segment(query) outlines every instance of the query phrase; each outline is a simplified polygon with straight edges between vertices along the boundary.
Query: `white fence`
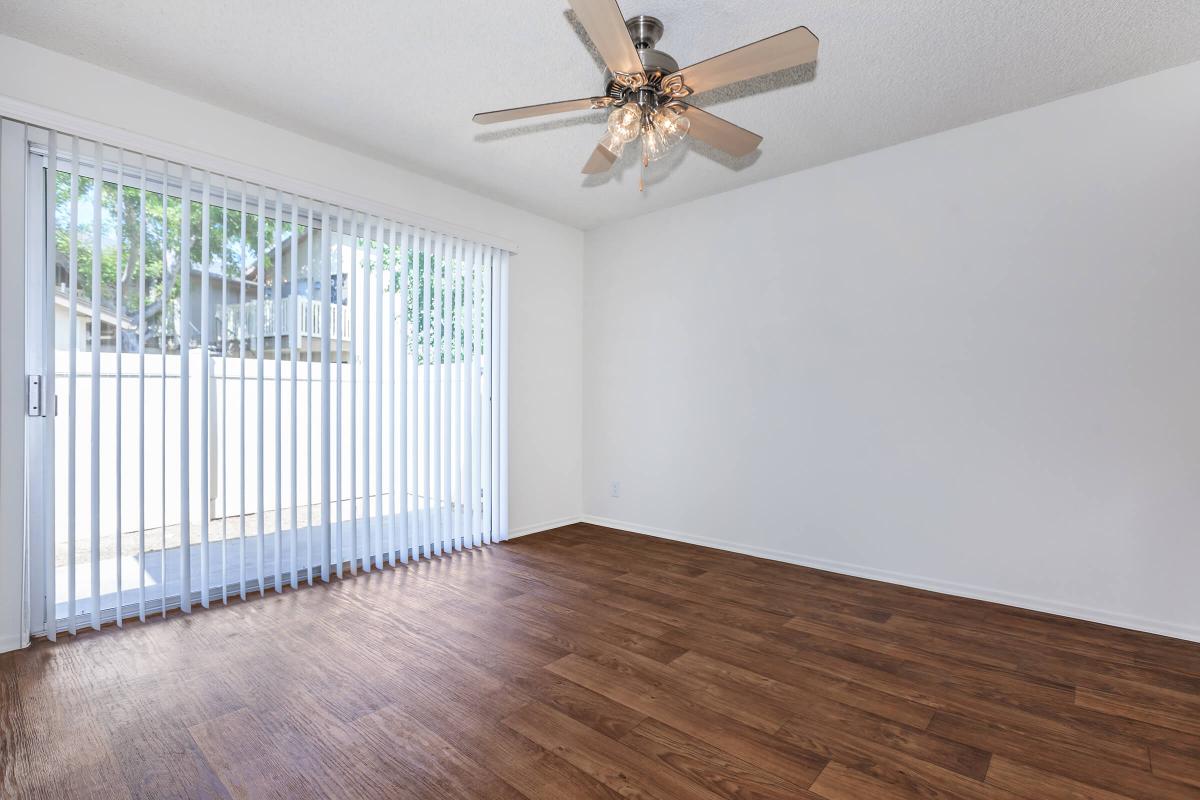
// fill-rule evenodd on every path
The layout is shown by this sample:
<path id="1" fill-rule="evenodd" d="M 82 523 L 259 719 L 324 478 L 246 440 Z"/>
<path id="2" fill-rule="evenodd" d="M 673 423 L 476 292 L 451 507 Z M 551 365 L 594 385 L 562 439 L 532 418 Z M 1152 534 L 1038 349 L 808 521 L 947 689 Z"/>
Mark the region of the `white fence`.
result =
<path id="1" fill-rule="evenodd" d="M 117 405 L 117 354 L 102 352 L 99 384 L 100 427 L 93 432 L 90 411 L 95 387 L 90 376 L 82 373 L 76 380 L 76 506 L 78 518 L 85 519 L 91 502 L 91 446 L 100 447 L 100 524 L 106 538 L 117 529 L 118 418 L 120 422 L 121 532 L 136 532 L 143 523 L 137 509 L 143 508 L 146 529 L 180 524 L 181 402 L 180 355 L 145 355 L 144 389 L 140 389 L 138 354 L 121 354 L 121 403 Z M 258 513 L 258 360 L 210 356 L 208 387 L 201 385 L 201 352 L 191 351 L 189 365 L 189 407 L 193 410 L 189 441 L 192 481 L 192 526 L 195 531 L 205 507 L 211 519 Z M 285 355 L 277 373 L 273 357 L 263 359 L 263 490 L 265 511 L 276 511 L 276 466 L 277 428 L 282 480 L 283 509 L 291 509 L 293 468 L 297 490 L 296 507 L 321 503 L 320 363 L 297 362 L 295 369 Z M 359 504 L 364 496 L 362 460 L 366 441 L 361 410 L 365 391 L 370 395 L 370 434 L 372 441 L 391 441 L 392 429 L 376 405 L 377 379 L 364 385 L 360 363 L 355 397 L 359 412 L 351 408 L 350 363 L 341 363 L 341 433 L 336 425 L 339 396 L 336 363 L 331 365 L 331 436 L 340 443 L 342 471 L 337 471 L 338 453 L 331 453 L 334 499 L 350 500 L 351 416 L 357 417 L 354 450 Z M 56 354 L 56 384 L 60 405 L 55 426 L 55 511 L 57 539 L 66 541 L 68 448 L 67 381 L 68 353 L 59 350 Z M 209 392 L 209 498 L 199 497 L 201 461 L 200 391 Z M 458 391 L 462 366 L 419 366 L 414 376 L 410 365 L 410 388 L 432 379 Z M 390 494 L 392 470 L 388 450 L 385 446 L 382 466 L 384 497 Z M 368 465 L 372 499 L 377 495 L 375 454 Z M 422 440 L 426 431 L 414 429 L 410 413 L 409 443 Z M 409 495 L 416 497 L 415 468 L 409 468 Z M 295 389 L 296 443 L 292 443 L 293 377 Z M 144 453 L 145 496 L 138 462 Z M 90 353 L 78 353 L 79 364 L 90 364 Z M 389 402 L 389 383 L 381 387 L 384 404 Z M 458 470 L 458 460 L 451 454 L 451 470 Z M 144 408 L 138 398 L 144 390 Z"/>

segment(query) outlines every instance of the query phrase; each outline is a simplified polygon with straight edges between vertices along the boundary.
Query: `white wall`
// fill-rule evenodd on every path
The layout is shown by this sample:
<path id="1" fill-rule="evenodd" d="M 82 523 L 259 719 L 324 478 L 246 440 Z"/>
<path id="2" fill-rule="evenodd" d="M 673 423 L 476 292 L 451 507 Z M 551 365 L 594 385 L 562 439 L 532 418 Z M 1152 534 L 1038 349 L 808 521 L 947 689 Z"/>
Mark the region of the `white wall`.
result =
<path id="1" fill-rule="evenodd" d="M 366 158 L 20 41 L 0 36 L 0 95 L 26 101 L 264 169 L 482 231 L 516 242 L 521 252 L 512 260 L 510 287 L 510 525 L 516 531 L 567 518 L 578 518 L 581 506 L 581 369 L 579 365 L 583 235 L 580 231 L 381 162 Z M 19 591 L 6 573 L 0 576 L 0 646 L 10 630 L 19 630 Z M 0 533 L 0 564 L 19 564 L 19 532 L 6 525 Z M 21 493 L 6 480 L 3 501 Z M 17 265 L 5 259 L 3 279 Z M 6 387 L 21 374 L 5 372 Z M 19 402 L 0 413 L 21 412 Z M 20 398 L 23 387 L 3 396 Z M 3 329 L 6 337 L 20 332 Z"/>
<path id="2" fill-rule="evenodd" d="M 584 298 L 584 507 L 589 515 L 629 527 L 876 577 L 1200 639 L 1200 63 L 658 212 L 640 221 L 643 230 L 677 234 L 657 246 L 600 230 L 587 235 Z M 621 481 L 621 497 L 609 497 L 610 480 Z"/>

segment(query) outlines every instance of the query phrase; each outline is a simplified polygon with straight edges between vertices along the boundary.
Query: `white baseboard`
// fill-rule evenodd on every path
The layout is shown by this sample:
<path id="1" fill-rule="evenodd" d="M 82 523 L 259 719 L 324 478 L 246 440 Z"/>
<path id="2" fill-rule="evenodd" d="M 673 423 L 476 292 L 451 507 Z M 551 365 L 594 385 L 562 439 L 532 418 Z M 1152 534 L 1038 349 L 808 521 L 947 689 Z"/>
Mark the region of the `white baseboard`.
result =
<path id="1" fill-rule="evenodd" d="M 508 536 L 509 539 L 517 538 L 523 536 L 573 524 L 583 521 L 584 518 L 580 516 L 571 516 L 526 526 L 510 530 Z"/>
<path id="2" fill-rule="evenodd" d="M 874 580 L 961 597 L 992 602 L 1000 604 L 1200 643 L 1200 626 L 1189 626 L 1100 609 L 1086 607 L 980 587 L 811 557 L 793 553 L 745 545 L 737 542 L 687 534 L 675 531 L 623 521 L 585 515 L 581 521 L 629 532 L 719 549 L 856 577 Z"/>
<path id="3" fill-rule="evenodd" d="M 28 645 L 28 641 L 23 639 L 18 635 L 7 635 L 0 638 L 0 653 L 21 649 Z"/>

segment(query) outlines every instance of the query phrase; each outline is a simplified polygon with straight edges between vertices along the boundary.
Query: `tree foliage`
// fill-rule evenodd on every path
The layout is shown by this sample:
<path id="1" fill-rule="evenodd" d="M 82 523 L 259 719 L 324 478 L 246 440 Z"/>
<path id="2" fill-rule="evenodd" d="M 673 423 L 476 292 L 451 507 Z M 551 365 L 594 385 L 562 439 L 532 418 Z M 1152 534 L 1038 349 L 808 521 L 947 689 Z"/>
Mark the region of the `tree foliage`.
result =
<path id="1" fill-rule="evenodd" d="M 467 328 L 472 322 L 479 332 L 484 320 L 480 275 L 452 256 L 439 260 L 426 251 L 408 248 L 402 253 L 388 242 L 341 232 L 330 237 L 317 229 L 312 246 L 316 258 L 328 258 L 332 276 L 329 287 L 319 287 L 319 275 L 310 273 L 305 245 L 309 227 L 284 219 L 277 225 L 269 210 L 260 221 L 256 205 L 243 216 L 238 201 L 223 205 L 222 195 L 210 198 L 207 272 L 248 281 L 248 302 L 255 301 L 259 268 L 267 297 L 284 297 L 300 287 L 290 287 L 290 250 L 276 269 L 276 250 L 297 246 L 298 273 L 310 298 L 331 300 L 345 310 L 352 292 L 351 275 L 358 266 L 358 291 L 374 292 L 374 272 L 382 267 L 389 276 L 382 291 L 397 294 L 396 315 L 407 323 L 410 349 L 419 364 L 440 345 L 440 363 L 461 362 L 468 348 Z M 54 237 L 59 291 L 69 292 L 74 231 L 75 287 L 80 308 L 91 307 L 94 251 L 98 231 L 100 259 L 100 307 L 115 315 L 119 293 L 123 335 L 137 336 L 140 300 L 144 295 L 147 348 L 152 349 L 162 333 L 165 320 L 169 331 L 181 291 L 184 202 L 178 194 L 166 193 L 151 190 L 106 179 L 100 183 L 98 229 L 95 180 L 91 176 L 57 172 Z M 203 206 L 195 197 L 188 204 L 188 262 L 197 270 L 203 262 Z M 474 319 L 467 320 L 465 297 L 468 280 L 475 279 Z M 385 295 L 382 308 L 391 311 L 391 300 Z M 475 350 L 482 353 L 477 332 Z M 259 253 L 260 224 L 263 250 Z"/>

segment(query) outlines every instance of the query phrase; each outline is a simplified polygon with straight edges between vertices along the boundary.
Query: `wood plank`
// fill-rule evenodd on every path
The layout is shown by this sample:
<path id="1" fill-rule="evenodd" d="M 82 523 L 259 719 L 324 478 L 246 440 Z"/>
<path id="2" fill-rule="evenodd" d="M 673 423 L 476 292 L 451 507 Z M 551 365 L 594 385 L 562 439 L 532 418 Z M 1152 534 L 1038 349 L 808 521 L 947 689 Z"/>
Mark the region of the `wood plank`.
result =
<path id="1" fill-rule="evenodd" d="M 1150 747 L 1150 759 L 1154 775 L 1171 781 L 1183 783 L 1200 788 L 1200 748 L 1187 750 L 1164 745 Z"/>
<path id="2" fill-rule="evenodd" d="M 792 800 L 815 797 L 806 788 L 769 774 L 754 765 L 731 756 L 716 748 L 653 719 L 647 719 L 621 739 L 622 743 L 660 762 L 720 796 L 735 800 L 754 798 L 761 800 Z"/>
<path id="3" fill-rule="evenodd" d="M 1030 800 L 1038 800 L 1049 795 L 1076 800 L 1128 800 L 1128 796 L 1115 793 L 1046 771 L 997 756 L 993 760 L 987 775 L 987 784 L 1007 789 Z"/>
<path id="4" fill-rule="evenodd" d="M 361 757 L 352 760 L 367 767 L 362 771 L 385 775 L 402 789 L 380 796 L 422 798 L 479 798 L 483 800 L 520 800 L 524 796 L 482 765 L 477 763 L 397 705 L 392 705 L 357 720 L 353 726 L 354 740 L 346 747 L 350 752 Z M 372 760 L 378 768 L 371 768 Z M 334 795 L 344 793 L 333 790 Z"/>
<path id="5" fill-rule="evenodd" d="M 1114 716 L 1143 721 L 1160 727 L 1172 729 L 1193 735 L 1200 735 L 1200 703 L 1182 701 L 1173 703 L 1155 700 L 1136 699 L 1086 687 L 1077 687 L 1075 691 L 1075 701 L 1078 706 Z"/>
<path id="6" fill-rule="evenodd" d="M 503 719 L 504 724 L 566 761 L 623 796 L 655 798 L 659 800 L 688 797 L 698 800 L 717 800 L 719 796 L 707 790 L 703 785 L 667 768 L 661 763 L 604 736 L 543 704 L 534 703 Z"/>
<path id="7" fill-rule="evenodd" d="M 433 709 L 428 712 L 413 709 L 412 700 L 405 702 L 406 710 L 423 721 L 425 725 L 478 763 L 487 765 L 489 769 L 531 800 L 559 800 L 570 797 L 585 800 L 614 800 L 618 795 L 550 752 L 519 735 L 500 721 L 529 701 L 519 694 L 503 691 L 471 697 L 438 696 L 430 698 Z"/>
<path id="8" fill-rule="evenodd" d="M 212 770 L 234 798 L 316 798 L 320 796 L 306 777 L 292 768 L 287 755 L 278 748 L 272 736 L 249 709 L 241 709 L 211 720 L 190 726 L 188 730 Z"/>
<path id="9" fill-rule="evenodd" d="M 834 730 L 848 734 L 862 740 L 884 745 L 889 748 L 972 779 L 982 781 L 987 772 L 991 756 L 988 751 L 931 733 L 896 723 L 840 703 L 815 697 L 810 703 L 801 705 L 788 726 L 804 724 L 810 729 Z"/>
<path id="10" fill-rule="evenodd" d="M 1033 739 L 1077 749 L 1105 761 L 1114 761 L 1147 770 L 1148 758 L 1143 743 L 1107 730 L 1095 729 L 1096 736 L 1080 736 L 1081 731 L 1089 729 L 1061 705 L 1061 699 L 1051 694 L 1050 705 L 1043 704 L 1037 695 L 1029 696 L 1019 687 L 993 687 L 979 681 L 967 671 L 939 671 L 908 663 L 896 657 L 879 654 L 822 637 L 810 637 L 804 650 L 799 651 L 793 661 L 832 675 L 847 677 L 882 691 L 956 715 L 996 722 Z"/>
<path id="11" fill-rule="evenodd" d="M 695 675 L 635 654 L 613 648 L 586 655 L 592 660 L 624 676 L 637 680 L 640 684 L 661 692 L 680 695 L 741 723 L 772 734 L 791 716 L 791 709 L 786 705 L 764 695 L 734 685 L 711 682 Z"/>
<path id="12" fill-rule="evenodd" d="M 1083 735 L 1075 742 L 1059 740 L 1052 745 L 1041 739 L 1008 729 L 1004 725 L 986 720 L 974 720 L 938 712 L 928 729 L 950 739 L 991 751 L 994 757 L 999 756 L 1117 793 L 1144 800 L 1200 799 L 1200 792 L 1179 782 L 1159 777 L 1150 771 L 1148 754 L 1146 768 L 1139 768 L 1094 756 Z"/>
<path id="13" fill-rule="evenodd" d="M 812 793 L 826 800 L 864 800 L 868 798 L 875 800 L 924 800 L 927 796 L 920 787 L 886 782 L 840 764 L 831 761 L 821 773 L 810 789 Z"/>
<path id="14" fill-rule="evenodd" d="M 709 642 L 701 645 L 707 652 L 688 651 L 671 663 L 677 668 L 703 676 L 714 682 L 726 681 L 760 691 L 792 707 L 809 702 L 815 697 L 824 697 L 918 729 L 924 729 L 933 717 L 934 708 L 904 700 L 861 684 L 838 679 L 816 671 L 804 669 L 790 661 L 753 653 L 740 648 L 721 647 Z M 727 661 L 709 656 L 713 652 L 719 652 Z"/>
<path id="15" fill-rule="evenodd" d="M 772 775 L 797 785 L 809 785 L 825 764 L 824 758 L 737 722 L 687 698 L 659 691 L 635 678 L 624 676 L 587 659 L 572 654 L 546 667 L 551 671 L 686 733 L 741 760 L 755 764 Z"/>
<path id="16" fill-rule="evenodd" d="M 550 603 L 527 593 L 511 600 L 505 605 L 515 619 L 537 627 L 540 635 L 573 633 L 564 640 L 552 639 L 559 646 L 576 653 L 581 645 L 576 643 L 581 637 L 586 642 L 602 642 L 606 645 L 636 653 L 663 663 L 668 663 L 686 651 L 682 647 L 638 632 L 609 621 L 611 616 L 598 609 L 594 609 L 586 615 L 560 605 Z"/>
<path id="17" fill-rule="evenodd" d="M 922 797 L 944 794 L 966 800 L 1012 800 L 1016 796 L 1006 790 L 988 786 L 975 779 L 927 760 L 927 751 L 918 756 L 905 751 L 912 749 L 909 745 L 887 740 L 868 738 L 863 730 L 852 732 L 817 721 L 798 718 L 783 727 L 777 735 L 803 749 L 821 754 L 829 760 L 842 764 L 875 780 L 893 787 L 891 791 L 909 792 Z"/>

